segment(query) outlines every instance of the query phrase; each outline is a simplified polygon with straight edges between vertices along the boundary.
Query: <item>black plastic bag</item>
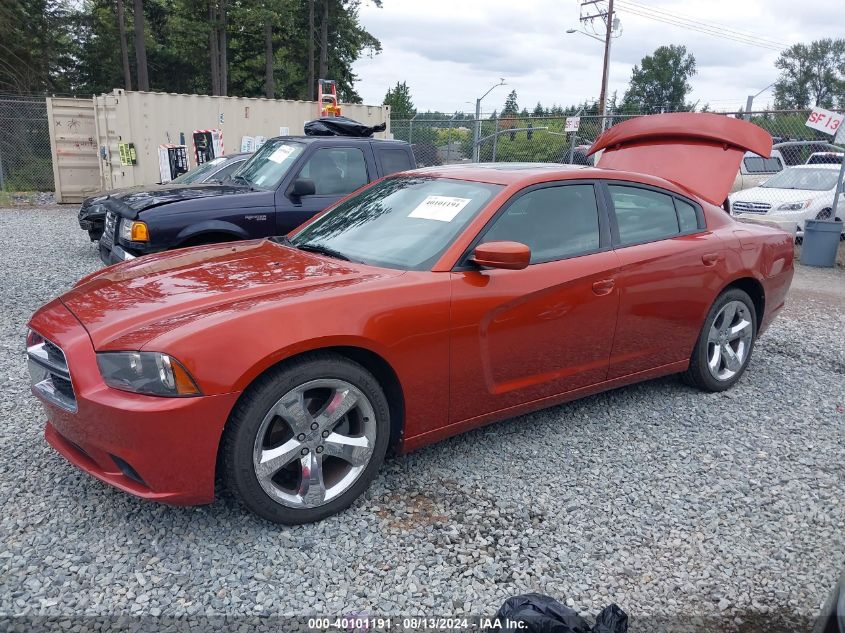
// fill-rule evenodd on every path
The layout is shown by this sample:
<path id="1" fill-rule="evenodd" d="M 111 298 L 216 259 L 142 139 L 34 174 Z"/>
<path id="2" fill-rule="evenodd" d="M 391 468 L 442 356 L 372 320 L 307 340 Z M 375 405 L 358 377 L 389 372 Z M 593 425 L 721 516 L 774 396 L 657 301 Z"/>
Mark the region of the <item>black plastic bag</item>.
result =
<path id="1" fill-rule="evenodd" d="M 605 607 L 599 614 L 594 628 L 573 609 L 548 596 L 535 593 L 531 593 L 513 597 L 506 600 L 495 616 L 501 627 L 493 629 L 500 633 L 627 633 L 627 616 L 615 603 Z M 522 622 L 526 626 L 520 627 L 515 622 Z"/>
<path id="2" fill-rule="evenodd" d="M 375 126 L 368 126 L 343 116 L 336 117 L 322 117 L 318 119 L 307 122 L 304 127 L 305 136 L 332 136 L 363 137 L 372 137 L 374 133 L 386 130 L 386 122 Z"/>
<path id="3" fill-rule="evenodd" d="M 603 609 L 598 615 L 593 629 L 593 633 L 626 633 L 628 628 L 628 618 L 626 613 L 619 607 L 615 604 L 610 604 Z"/>

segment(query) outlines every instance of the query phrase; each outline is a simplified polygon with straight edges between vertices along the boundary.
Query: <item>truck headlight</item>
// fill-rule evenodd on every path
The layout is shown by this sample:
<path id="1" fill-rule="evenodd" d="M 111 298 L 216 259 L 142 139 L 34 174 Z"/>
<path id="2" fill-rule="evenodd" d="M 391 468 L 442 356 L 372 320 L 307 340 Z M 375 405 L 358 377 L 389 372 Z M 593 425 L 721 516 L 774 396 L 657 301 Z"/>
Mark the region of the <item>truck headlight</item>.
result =
<path id="1" fill-rule="evenodd" d="M 176 397 L 195 396 L 202 395 L 193 379 L 178 361 L 166 354 L 155 352 L 106 352 L 97 354 L 97 360 L 101 374 L 107 385 L 116 389 L 149 395 Z"/>
<path id="2" fill-rule="evenodd" d="M 778 210 L 789 211 L 795 211 L 804 209 L 810 206 L 812 200 L 807 200 L 802 202 L 784 203 L 777 207 Z"/>
<path id="3" fill-rule="evenodd" d="M 143 222 L 138 221 L 122 220 L 120 227 L 120 238 L 124 241 L 145 242 L 149 241 L 149 231 L 147 225 Z"/>

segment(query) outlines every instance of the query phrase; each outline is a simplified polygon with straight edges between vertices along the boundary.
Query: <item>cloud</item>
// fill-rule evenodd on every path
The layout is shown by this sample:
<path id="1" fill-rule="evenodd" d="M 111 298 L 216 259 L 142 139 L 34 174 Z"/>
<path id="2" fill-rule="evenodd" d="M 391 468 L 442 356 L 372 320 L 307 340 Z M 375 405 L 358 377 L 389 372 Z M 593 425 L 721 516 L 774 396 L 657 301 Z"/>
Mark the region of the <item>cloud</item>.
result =
<path id="1" fill-rule="evenodd" d="M 509 0 L 428 0 L 424 2 L 385 0 L 382 10 L 365 3 L 361 9 L 361 22 L 382 41 L 383 54 L 356 62 L 357 89 L 367 103 L 380 103 L 387 89 L 399 81 L 408 81 L 417 108 L 473 111 L 475 100 L 501 77 L 507 78 L 508 88 L 498 88 L 484 101 L 482 110 L 500 109 L 509 90 L 517 89 L 520 105 L 531 108 L 537 101 L 567 105 L 598 97 L 603 51 L 603 44 L 580 34 L 565 34 L 566 29 L 578 27 L 578 0 L 524 0 L 520 4 Z M 693 79 L 693 100 L 733 109 L 778 77 L 774 64 L 778 52 L 654 21 L 626 9 L 624 0 L 618 4 L 623 31 L 612 47 L 609 90 L 624 93 L 633 65 L 662 44 L 683 43 L 697 58 L 698 74 Z M 815 0 L 808 11 L 797 11 L 793 0 L 674 0 L 628 0 L 651 8 L 646 13 L 656 9 L 674 12 L 781 43 L 784 48 L 795 42 L 836 36 L 841 30 L 830 16 L 841 14 L 841 0 Z"/>

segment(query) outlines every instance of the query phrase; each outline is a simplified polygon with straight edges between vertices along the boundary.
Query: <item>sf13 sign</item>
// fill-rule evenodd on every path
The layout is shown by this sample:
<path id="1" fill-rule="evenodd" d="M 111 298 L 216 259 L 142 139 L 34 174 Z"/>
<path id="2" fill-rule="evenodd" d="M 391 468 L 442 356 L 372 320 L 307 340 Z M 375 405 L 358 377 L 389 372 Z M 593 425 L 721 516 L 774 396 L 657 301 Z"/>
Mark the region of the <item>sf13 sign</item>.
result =
<path id="1" fill-rule="evenodd" d="M 564 132 L 577 132 L 579 128 L 580 124 L 580 117 L 574 116 L 576 117 L 567 117 L 565 120 L 565 125 Z"/>
<path id="2" fill-rule="evenodd" d="M 845 119 L 845 115 L 816 107 L 811 112 L 805 125 L 811 128 L 830 135 L 835 135 L 843 123 L 843 119 Z"/>

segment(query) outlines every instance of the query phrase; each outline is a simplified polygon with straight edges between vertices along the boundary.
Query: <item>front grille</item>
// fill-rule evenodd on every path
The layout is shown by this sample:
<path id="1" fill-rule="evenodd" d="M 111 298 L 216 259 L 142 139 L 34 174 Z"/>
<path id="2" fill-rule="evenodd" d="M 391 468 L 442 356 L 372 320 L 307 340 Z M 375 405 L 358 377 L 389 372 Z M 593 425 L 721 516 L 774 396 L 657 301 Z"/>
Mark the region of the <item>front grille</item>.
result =
<path id="1" fill-rule="evenodd" d="M 68 411 L 77 412 L 77 403 L 70 372 L 63 350 L 52 341 L 44 340 L 27 348 L 28 361 L 31 380 L 33 389 L 45 399 Z"/>
<path id="2" fill-rule="evenodd" d="M 66 367 L 67 365 L 65 356 L 62 350 L 56 345 L 50 341 L 45 340 L 43 344 L 48 357 L 52 361 Z"/>
<path id="3" fill-rule="evenodd" d="M 732 210 L 737 213 L 760 213 L 765 214 L 770 210 L 772 206 L 770 203 L 758 202 L 752 202 L 736 201 L 731 206 Z"/>
<path id="4" fill-rule="evenodd" d="M 112 212 L 108 212 L 105 219 L 104 230 L 104 235 L 109 237 L 113 237 L 115 233 L 117 222 L 117 218 L 116 214 Z"/>
<path id="5" fill-rule="evenodd" d="M 71 400 L 76 400 L 71 381 L 53 373 L 51 376 L 51 380 L 55 389 L 65 397 Z"/>

